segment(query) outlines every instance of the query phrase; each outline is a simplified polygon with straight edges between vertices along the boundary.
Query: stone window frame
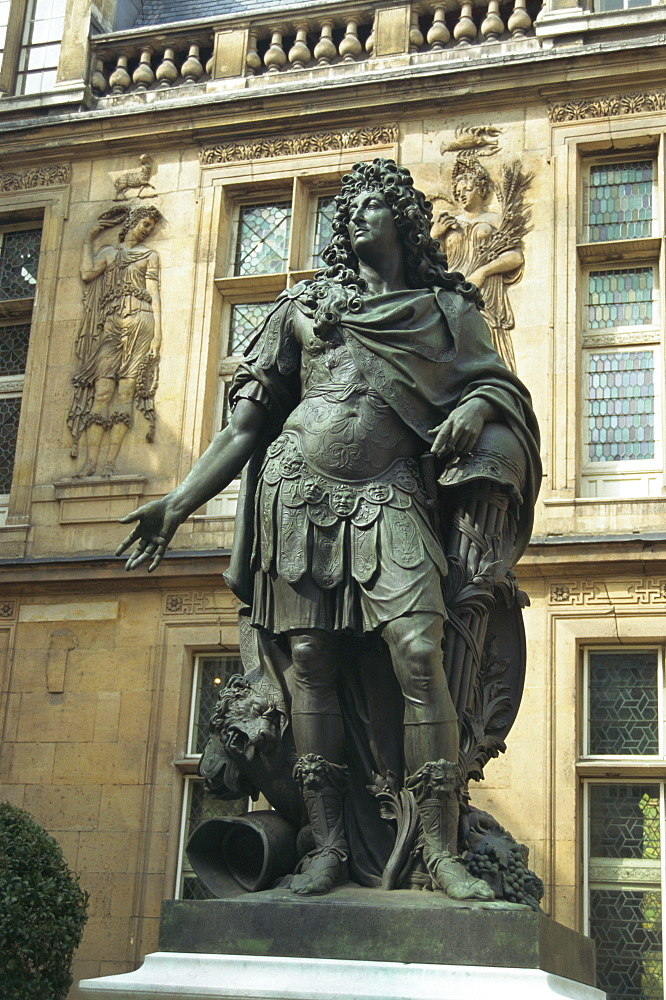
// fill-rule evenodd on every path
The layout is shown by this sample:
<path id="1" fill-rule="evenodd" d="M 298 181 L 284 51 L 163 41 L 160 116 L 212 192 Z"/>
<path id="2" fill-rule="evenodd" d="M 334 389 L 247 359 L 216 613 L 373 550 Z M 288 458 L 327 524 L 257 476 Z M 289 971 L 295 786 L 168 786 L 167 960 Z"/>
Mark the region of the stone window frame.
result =
<path id="1" fill-rule="evenodd" d="M 665 228 L 663 194 L 659 180 L 662 175 L 662 152 L 653 145 L 628 151 L 610 149 L 581 156 L 577 225 L 578 291 L 579 379 L 578 478 L 577 496 L 600 501 L 656 496 L 661 498 L 664 476 L 664 398 L 666 394 L 663 359 L 664 289 L 662 238 Z M 589 354 L 599 352 L 610 353 L 642 349 L 654 351 L 655 395 L 655 455 L 654 460 L 606 462 L 590 462 L 585 455 L 588 428 L 585 402 L 586 386 L 586 359 Z M 585 215 L 588 177 L 591 169 L 601 164 L 631 162 L 638 159 L 651 159 L 654 165 L 652 194 L 653 210 L 652 231 L 650 236 L 632 240 L 613 240 L 605 242 L 587 242 Z M 585 306 L 590 272 L 623 268 L 649 265 L 653 270 L 653 324 L 638 328 L 621 327 L 592 332 L 586 328 Z"/>
<path id="2" fill-rule="evenodd" d="M 10 0 L 10 5 L 6 28 L 4 49 L 0 54 L 0 94 L 15 96 L 19 73 L 20 57 L 24 48 L 23 39 L 27 18 L 35 0 Z M 53 68 L 58 69 L 57 63 Z"/>
<path id="3" fill-rule="evenodd" d="M 189 835 L 192 831 L 192 798 L 194 786 L 203 785 L 203 779 L 198 776 L 197 769 L 201 754 L 194 749 L 196 736 L 203 674 L 202 667 L 205 660 L 229 660 L 233 665 L 232 673 L 241 671 L 239 651 L 225 647 L 223 651 L 206 650 L 192 653 L 191 658 L 192 663 L 189 712 L 184 752 L 176 757 L 174 764 L 182 779 L 182 798 L 178 829 L 178 839 L 175 880 L 175 898 L 191 898 L 184 893 L 185 880 L 190 879 L 198 881 L 188 862 L 185 849 Z M 253 804 L 247 799 L 228 802 L 219 801 L 219 811 L 215 810 L 215 815 L 233 815 L 250 810 Z M 220 680 L 221 691 L 223 682 L 227 677 Z"/>
<path id="4" fill-rule="evenodd" d="M 663 928 L 666 923 L 664 893 L 666 889 L 666 784 L 664 769 L 666 765 L 666 726 L 664 688 L 664 642 L 650 641 L 651 623 L 646 619 L 642 621 L 641 636 L 630 629 L 619 628 L 620 638 L 625 631 L 633 633 L 619 642 L 593 642 L 588 635 L 579 646 L 581 693 L 576 771 L 579 781 L 581 880 L 581 898 L 582 932 L 591 936 L 591 891 L 622 887 L 630 891 L 660 891 Z M 589 749 L 589 653 L 625 653 L 631 651 L 654 652 L 656 656 L 655 686 L 657 698 L 658 752 L 653 754 L 592 754 Z M 631 784 L 655 785 L 659 788 L 660 858 L 658 863 L 631 863 L 631 859 L 592 859 L 590 830 L 591 790 L 594 785 L 618 786 Z M 662 960 L 666 940 L 663 935 Z M 655 878 L 658 867 L 659 877 Z"/>

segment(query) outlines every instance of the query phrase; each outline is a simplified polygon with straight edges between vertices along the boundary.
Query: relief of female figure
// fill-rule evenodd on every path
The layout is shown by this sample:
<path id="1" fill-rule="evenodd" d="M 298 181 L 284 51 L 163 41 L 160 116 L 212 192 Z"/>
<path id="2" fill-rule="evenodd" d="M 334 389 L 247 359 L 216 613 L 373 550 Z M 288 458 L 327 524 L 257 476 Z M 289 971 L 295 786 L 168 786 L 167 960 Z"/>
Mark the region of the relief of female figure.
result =
<path id="1" fill-rule="evenodd" d="M 161 341 L 161 309 L 158 253 L 142 245 L 162 216 L 157 207 L 147 206 L 127 212 L 117 245 L 107 245 L 94 252 L 94 238 L 105 229 L 118 223 L 116 211 L 101 217 L 84 238 L 80 274 L 87 287 L 84 297 L 84 318 L 76 345 L 76 352 L 82 363 L 73 380 L 75 395 L 67 420 L 74 440 L 72 456 L 77 457 L 79 436 L 86 430 L 86 458 L 76 478 L 96 475 L 101 445 L 108 431 L 107 451 L 102 474 L 107 478 L 113 474 L 118 453 L 131 423 L 134 404 L 141 410 L 149 423 L 148 440 L 152 440 L 154 428 L 153 402 Z"/>
<path id="2" fill-rule="evenodd" d="M 489 327 L 494 347 L 510 370 L 517 371 L 511 336 L 515 323 L 507 289 L 521 280 L 524 270 L 522 238 L 527 230 L 528 215 L 522 207 L 522 194 L 532 178 L 521 174 L 518 163 L 505 170 L 503 190 L 499 193 L 504 209 L 501 214 L 489 211 L 488 206 L 494 187 L 488 172 L 475 158 L 460 156 L 452 171 L 453 195 L 461 210 L 456 216 L 446 211 L 436 215 L 432 235 L 440 241 L 447 255 L 449 269 L 462 273 L 481 289 L 484 302 L 482 313 Z"/>

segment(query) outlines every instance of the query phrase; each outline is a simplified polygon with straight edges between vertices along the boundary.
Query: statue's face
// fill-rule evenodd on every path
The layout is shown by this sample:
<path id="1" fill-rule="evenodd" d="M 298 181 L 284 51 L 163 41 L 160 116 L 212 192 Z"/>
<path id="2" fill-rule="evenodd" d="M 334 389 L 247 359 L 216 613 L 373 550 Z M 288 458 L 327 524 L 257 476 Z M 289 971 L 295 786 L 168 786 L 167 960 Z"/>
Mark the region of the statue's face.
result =
<path id="1" fill-rule="evenodd" d="M 483 203 L 483 199 L 480 193 L 477 180 L 471 175 L 466 175 L 460 178 L 456 186 L 455 197 L 464 209 L 471 210 L 480 207 Z"/>
<path id="2" fill-rule="evenodd" d="M 352 249 L 361 262 L 370 263 L 377 259 L 377 255 L 391 255 L 402 250 L 392 211 L 380 191 L 365 191 L 356 196 L 352 201 L 348 228 Z"/>
<path id="3" fill-rule="evenodd" d="M 155 226 L 155 220 L 149 216 L 145 216 L 139 220 L 132 230 L 132 234 L 137 241 L 138 242 L 143 242 L 151 233 Z"/>

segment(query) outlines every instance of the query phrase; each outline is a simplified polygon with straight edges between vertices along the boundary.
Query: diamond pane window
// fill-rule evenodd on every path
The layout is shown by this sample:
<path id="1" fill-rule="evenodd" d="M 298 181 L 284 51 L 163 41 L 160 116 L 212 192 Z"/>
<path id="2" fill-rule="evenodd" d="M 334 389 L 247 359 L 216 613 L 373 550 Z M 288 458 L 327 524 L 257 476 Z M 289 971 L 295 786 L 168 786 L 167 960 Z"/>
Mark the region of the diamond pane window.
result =
<path id="1" fill-rule="evenodd" d="M 26 367 L 30 328 L 30 324 L 20 324 L 0 327 L 0 376 L 22 375 Z"/>
<path id="2" fill-rule="evenodd" d="M 336 208 L 336 201 L 334 196 L 326 196 L 318 199 L 317 205 L 312 263 L 313 268 L 325 266 L 320 254 L 329 243 L 333 235 L 332 223 Z"/>
<path id="3" fill-rule="evenodd" d="M 590 855 L 594 858 L 660 860 L 660 792 L 658 784 L 630 784 L 618 783 L 600 784 L 594 783 L 589 786 L 590 822 Z"/>
<path id="4" fill-rule="evenodd" d="M 653 163 L 650 159 L 632 162 L 600 164 L 590 168 L 588 194 L 586 205 L 588 237 L 589 242 L 631 239 L 651 236 L 652 230 L 653 208 L 652 204 L 653 178 Z"/>
<path id="5" fill-rule="evenodd" d="M 16 93 L 21 94 L 37 94 L 53 88 L 56 80 L 64 21 L 66 0 L 29 0 L 25 21 L 19 61 Z"/>
<path id="6" fill-rule="evenodd" d="M 617 351 L 588 354 L 587 365 L 588 387 L 587 411 L 588 461 L 593 462 L 647 461 L 655 458 L 655 401 L 654 352 L 650 350 L 638 351 Z"/>
<path id="7" fill-rule="evenodd" d="M 596 941 L 597 971 L 597 987 L 607 993 L 609 1000 L 663 1000 L 663 969 L 660 889 L 611 888 L 591 888 L 590 893 L 590 936 Z"/>
<path id="8" fill-rule="evenodd" d="M 248 798 L 229 801 L 220 800 L 205 790 L 203 780 L 189 779 L 186 786 L 186 795 L 187 815 L 185 820 L 182 850 L 182 868 L 180 898 L 189 899 L 202 899 L 213 898 L 190 867 L 185 851 L 186 846 L 191 834 L 201 822 L 208 819 L 223 816 L 238 816 L 248 811 Z"/>
<path id="9" fill-rule="evenodd" d="M 593 755 L 654 755 L 659 753 L 657 679 L 658 659 L 656 650 L 623 650 L 619 651 L 589 651 L 589 721 L 589 753 Z"/>
<path id="10" fill-rule="evenodd" d="M 192 730 L 189 745 L 189 754 L 201 754 L 208 739 L 208 725 L 219 695 L 233 674 L 243 672 L 242 661 L 236 657 L 208 657 L 200 656 L 197 661 L 196 682 Z"/>
<path id="11" fill-rule="evenodd" d="M 35 292 L 41 237 L 41 228 L 11 231 L 1 234 L 0 259 L 0 300 L 34 298 Z"/>
<path id="12" fill-rule="evenodd" d="M 272 303 L 244 303 L 232 305 L 231 315 L 228 354 L 233 355 L 242 354 L 261 325 L 266 318 L 272 306 Z"/>
<path id="13" fill-rule="evenodd" d="M 289 237 L 292 211 L 290 200 L 279 203 L 268 203 L 241 206 L 239 218 L 234 267 L 234 275 L 246 275 L 276 273 L 284 272 L 287 268 Z"/>
<path id="14" fill-rule="evenodd" d="M 0 494 L 8 494 L 10 491 L 14 462 L 21 406 L 21 397 L 0 397 Z"/>
<path id="15" fill-rule="evenodd" d="M 588 288 L 587 329 L 611 328 L 621 326 L 632 326 L 651 325 L 653 321 L 653 267 L 641 267 L 596 271 L 590 272 Z"/>

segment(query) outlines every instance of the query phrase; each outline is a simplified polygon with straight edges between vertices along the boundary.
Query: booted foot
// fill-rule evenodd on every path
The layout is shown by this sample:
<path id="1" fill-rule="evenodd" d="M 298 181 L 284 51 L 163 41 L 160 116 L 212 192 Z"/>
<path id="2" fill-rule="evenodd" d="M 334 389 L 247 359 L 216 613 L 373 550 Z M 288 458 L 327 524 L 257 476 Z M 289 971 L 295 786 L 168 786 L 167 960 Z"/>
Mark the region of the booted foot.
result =
<path id="1" fill-rule="evenodd" d="M 429 855 L 426 860 L 427 868 L 431 875 L 434 885 L 444 890 L 449 898 L 460 900 L 472 899 L 489 901 L 495 898 L 493 891 L 489 885 L 482 879 L 471 876 L 462 863 L 446 852 L 438 852 Z"/>
<path id="2" fill-rule="evenodd" d="M 314 854 L 306 871 L 291 877 L 290 887 L 292 892 L 299 895 L 322 895 L 330 892 L 333 887 L 347 881 L 349 877 L 347 863 L 333 850 L 324 848 Z"/>

